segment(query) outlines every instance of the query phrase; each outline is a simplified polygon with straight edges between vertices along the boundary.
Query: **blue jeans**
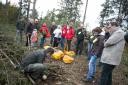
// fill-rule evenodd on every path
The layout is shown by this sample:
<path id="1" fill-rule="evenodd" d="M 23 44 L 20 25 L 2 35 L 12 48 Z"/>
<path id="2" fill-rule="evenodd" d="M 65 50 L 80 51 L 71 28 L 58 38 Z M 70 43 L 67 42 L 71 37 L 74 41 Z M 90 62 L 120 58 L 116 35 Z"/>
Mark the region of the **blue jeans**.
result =
<path id="1" fill-rule="evenodd" d="M 90 60 L 91 54 L 91 50 L 93 46 L 94 45 L 90 42 L 88 42 L 88 49 L 87 47 L 88 53 L 87 52 L 88 57 L 87 55 L 88 59 L 89 60 Z"/>
<path id="2" fill-rule="evenodd" d="M 40 43 L 40 47 L 44 47 L 45 39 L 46 38 L 42 37 Z"/>
<path id="3" fill-rule="evenodd" d="M 93 56 L 91 56 L 88 66 L 88 70 L 87 77 L 88 80 L 93 80 L 96 70 L 96 62 L 97 58 L 94 54 Z"/>
<path id="4" fill-rule="evenodd" d="M 65 38 L 62 37 L 61 40 L 61 47 L 64 51 L 64 48 Z"/>
<path id="5" fill-rule="evenodd" d="M 16 39 L 17 43 L 22 43 L 23 33 L 24 32 L 20 30 L 16 30 Z"/>

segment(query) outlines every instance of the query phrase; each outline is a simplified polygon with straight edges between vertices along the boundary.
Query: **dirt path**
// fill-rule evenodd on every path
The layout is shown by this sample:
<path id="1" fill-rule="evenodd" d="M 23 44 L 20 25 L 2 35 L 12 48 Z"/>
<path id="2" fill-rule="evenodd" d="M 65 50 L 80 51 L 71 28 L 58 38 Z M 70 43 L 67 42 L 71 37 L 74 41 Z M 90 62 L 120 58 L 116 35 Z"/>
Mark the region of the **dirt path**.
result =
<path id="1" fill-rule="evenodd" d="M 82 57 L 76 57 L 74 62 L 71 64 L 66 64 L 61 61 L 57 61 L 50 59 L 52 60 L 47 59 L 46 62 L 47 63 L 49 63 L 53 65 L 58 65 L 62 67 L 64 71 L 63 75 L 62 73 L 63 78 L 65 78 L 64 80 L 52 81 L 48 81 L 47 84 L 40 84 L 43 85 L 98 85 L 99 77 L 100 79 L 101 67 L 100 69 L 97 65 L 97 70 L 96 75 L 95 82 L 91 83 L 86 83 L 82 81 L 82 80 L 84 76 L 86 72 L 87 74 L 87 70 L 88 64 L 86 63 L 88 63 L 85 56 L 80 56 Z M 120 66 L 115 69 L 113 73 L 114 73 L 113 76 L 113 85 L 128 85 L 128 81 L 127 80 L 123 74 L 121 70 L 122 67 L 124 67 L 120 65 Z"/>

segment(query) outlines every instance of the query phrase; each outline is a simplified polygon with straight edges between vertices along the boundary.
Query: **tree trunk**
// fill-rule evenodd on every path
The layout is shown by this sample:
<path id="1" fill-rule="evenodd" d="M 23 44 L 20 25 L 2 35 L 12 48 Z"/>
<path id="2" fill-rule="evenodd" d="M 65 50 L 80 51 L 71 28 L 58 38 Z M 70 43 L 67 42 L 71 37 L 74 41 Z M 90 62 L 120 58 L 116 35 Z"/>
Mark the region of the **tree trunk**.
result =
<path id="1" fill-rule="evenodd" d="M 83 25 L 85 23 L 86 15 L 87 8 L 88 4 L 88 0 L 86 2 L 86 3 L 84 15 L 83 20 Z"/>
<path id="2" fill-rule="evenodd" d="M 27 22 L 29 17 L 30 6 L 31 0 L 28 0 L 28 4 L 27 15 Z"/>
<path id="3" fill-rule="evenodd" d="M 22 0 L 20 0 L 19 6 L 20 5 L 18 16 L 18 21 L 21 17 L 21 13 L 22 9 Z"/>
<path id="4" fill-rule="evenodd" d="M 32 17 L 35 21 L 35 16 L 36 8 L 35 10 L 37 0 L 34 0 L 33 3 L 33 9 L 32 13 Z"/>

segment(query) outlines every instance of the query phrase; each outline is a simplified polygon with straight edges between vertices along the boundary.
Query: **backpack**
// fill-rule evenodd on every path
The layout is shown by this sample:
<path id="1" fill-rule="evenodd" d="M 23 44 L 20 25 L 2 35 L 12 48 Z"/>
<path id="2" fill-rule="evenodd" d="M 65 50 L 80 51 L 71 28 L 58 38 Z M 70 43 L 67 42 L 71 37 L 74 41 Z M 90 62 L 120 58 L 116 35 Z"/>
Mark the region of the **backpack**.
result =
<path id="1" fill-rule="evenodd" d="M 125 41 L 128 43 L 128 31 L 124 36 Z"/>

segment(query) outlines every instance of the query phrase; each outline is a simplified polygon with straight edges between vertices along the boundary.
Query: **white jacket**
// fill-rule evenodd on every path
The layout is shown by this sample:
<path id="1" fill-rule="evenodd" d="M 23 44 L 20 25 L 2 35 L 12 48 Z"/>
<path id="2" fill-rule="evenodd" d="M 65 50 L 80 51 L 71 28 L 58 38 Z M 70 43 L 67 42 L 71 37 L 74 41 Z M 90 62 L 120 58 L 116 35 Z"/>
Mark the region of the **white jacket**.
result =
<path id="1" fill-rule="evenodd" d="M 54 37 L 59 38 L 61 38 L 62 30 L 57 28 L 58 29 L 55 29 L 53 33 L 54 35 Z"/>

